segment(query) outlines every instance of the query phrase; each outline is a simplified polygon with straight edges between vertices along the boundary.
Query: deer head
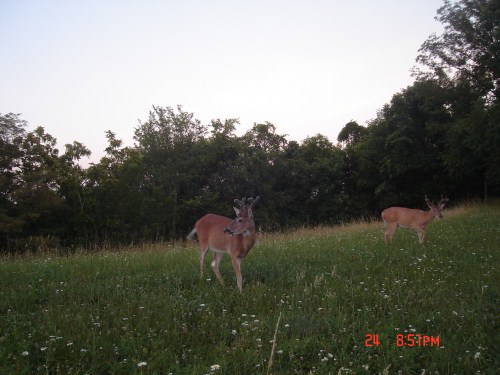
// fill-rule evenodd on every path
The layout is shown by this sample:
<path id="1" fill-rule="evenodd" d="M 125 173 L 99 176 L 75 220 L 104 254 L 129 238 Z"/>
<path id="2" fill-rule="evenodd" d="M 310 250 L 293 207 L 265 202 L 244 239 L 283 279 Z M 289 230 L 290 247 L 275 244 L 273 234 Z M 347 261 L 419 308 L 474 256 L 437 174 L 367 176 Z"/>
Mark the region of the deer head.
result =
<path id="1" fill-rule="evenodd" d="M 434 216 L 438 218 L 442 218 L 443 216 L 442 211 L 445 205 L 449 200 L 449 199 L 445 197 L 441 193 L 441 199 L 437 205 L 433 204 L 427 197 L 427 195 L 425 195 L 425 201 L 430 209 Z"/>

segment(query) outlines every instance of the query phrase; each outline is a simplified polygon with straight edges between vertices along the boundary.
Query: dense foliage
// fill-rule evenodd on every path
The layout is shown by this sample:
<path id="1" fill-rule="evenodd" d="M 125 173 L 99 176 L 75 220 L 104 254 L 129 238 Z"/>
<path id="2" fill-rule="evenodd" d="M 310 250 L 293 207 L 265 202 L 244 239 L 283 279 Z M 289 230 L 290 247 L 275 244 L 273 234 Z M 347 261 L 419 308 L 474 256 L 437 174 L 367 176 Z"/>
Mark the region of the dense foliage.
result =
<path id="1" fill-rule="evenodd" d="M 56 139 L 41 128 L 27 133 L 27 124 L 17 114 L 0 115 L 0 249 L 14 250 L 47 246 L 91 246 L 182 238 L 192 227 L 196 219 L 208 212 L 230 215 L 233 198 L 261 195 L 262 200 L 257 217 L 258 227 L 271 230 L 307 225 L 330 224 L 362 217 L 378 216 L 381 209 L 393 204 L 423 207 L 425 194 L 435 198 L 442 192 L 455 201 L 479 197 L 498 196 L 500 192 L 500 69 L 500 9 L 498 1 L 464 0 L 456 3 L 445 2 L 437 17 L 446 27 L 441 36 L 432 35 L 420 48 L 414 84 L 396 94 L 365 127 L 351 120 L 340 132 L 337 146 L 320 134 L 299 142 L 287 140 L 272 123 L 255 124 L 243 137 L 235 134 L 237 119 L 214 120 L 205 125 L 180 107 L 153 107 L 147 120 L 135 127 L 135 145 L 126 148 L 111 130 L 106 133 L 108 144 L 105 157 L 84 170 L 77 162 L 91 152 L 79 142 L 67 145 L 62 156 L 56 146 Z"/>

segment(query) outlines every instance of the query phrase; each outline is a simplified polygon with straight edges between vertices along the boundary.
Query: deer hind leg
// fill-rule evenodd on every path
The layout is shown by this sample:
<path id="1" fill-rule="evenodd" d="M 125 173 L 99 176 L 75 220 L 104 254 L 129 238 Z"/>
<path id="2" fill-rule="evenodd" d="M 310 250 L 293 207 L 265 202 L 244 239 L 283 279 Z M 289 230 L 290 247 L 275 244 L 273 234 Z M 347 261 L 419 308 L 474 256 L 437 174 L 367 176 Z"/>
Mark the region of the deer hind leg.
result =
<path id="1" fill-rule="evenodd" d="M 221 285 L 224 285 L 221 275 L 219 271 L 219 265 L 224 253 L 222 253 L 214 252 L 214 256 L 212 261 L 211 264 L 212 269 Z"/>
<path id="2" fill-rule="evenodd" d="M 239 291 L 242 292 L 242 282 L 241 265 L 242 259 L 236 256 L 237 255 L 232 255 L 232 262 L 235 273 L 236 274 L 237 284 Z"/>
<path id="3" fill-rule="evenodd" d="M 204 277 L 203 276 L 203 272 L 204 264 L 205 257 L 208 251 L 208 245 L 207 245 L 200 243 L 200 278 Z"/>

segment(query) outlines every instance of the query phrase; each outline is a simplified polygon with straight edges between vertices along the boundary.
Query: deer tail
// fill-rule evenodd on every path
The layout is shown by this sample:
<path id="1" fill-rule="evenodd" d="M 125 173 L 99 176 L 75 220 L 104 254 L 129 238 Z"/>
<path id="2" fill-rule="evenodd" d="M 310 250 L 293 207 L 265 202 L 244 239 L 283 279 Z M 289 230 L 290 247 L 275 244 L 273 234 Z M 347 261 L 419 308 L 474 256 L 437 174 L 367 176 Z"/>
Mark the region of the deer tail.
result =
<path id="1" fill-rule="evenodd" d="M 195 234 L 197 233 L 196 228 L 195 228 L 187 235 L 187 239 L 190 240 L 192 240 L 193 239 Z"/>

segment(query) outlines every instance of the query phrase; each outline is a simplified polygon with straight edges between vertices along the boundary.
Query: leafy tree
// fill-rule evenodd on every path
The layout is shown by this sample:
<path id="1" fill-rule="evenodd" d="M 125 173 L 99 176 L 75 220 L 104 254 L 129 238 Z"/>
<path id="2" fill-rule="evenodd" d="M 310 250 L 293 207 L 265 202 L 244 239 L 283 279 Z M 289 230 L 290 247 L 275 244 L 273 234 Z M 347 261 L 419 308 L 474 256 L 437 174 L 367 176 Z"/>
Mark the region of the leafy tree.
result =
<path id="1" fill-rule="evenodd" d="M 87 172 L 88 181 L 86 187 L 86 195 L 88 199 L 86 212 L 94 219 L 90 224 L 89 231 L 92 235 L 92 241 L 96 244 L 128 243 L 150 239 L 149 216 L 145 206 L 146 199 L 142 190 L 144 183 L 144 168 L 142 154 L 136 148 L 124 147 L 122 141 L 116 138 L 116 134 L 107 130 L 106 135 L 108 142 L 105 155 L 98 164 L 92 165 Z"/>
<path id="2" fill-rule="evenodd" d="M 281 192 L 281 188 L 278 182 L 279 176 L 284 176 L 285 161 L 282 157 L 288 143 L 284 135 L 278 134 L 276 126 L 268 122 L 264 123 L 255 123 L 252 128 L 245 133 L 241 140 L 241 168 L 239 188 L 240 194 L 248 196 L 254 196 L 258 195 L 262 197 L 262 202 L 259 206 L 259 215 L 257 220 L 260 226 L 267 228 L 275 228 L 280 227 L 283 214 L 282 206 L 283 202 L 280 198 Z"/>
<path id="3" fill-rule="evenodd" d="M 228 207 L 228 202 L 231 202 L 241 194 L 240 187 L 243 180 L 244 163 L 242 150 L 243 146 L 241 140 L 235 134 L 237 119 L 229 119 L 223 120 L 217 119 L 211 121 L 211 136 L 201 145 L 204 149 L 200 154 L 200 162 L 207 177 L 200 183 L 199 190 L 195 192 L 194 197 L 197 201 L 193 207 L 194 208 L 193 217 L 199 217 L 208 212 L 217 212 L 232 215 L 232 211 Z"/>
<path id="4" fill-rule="evenodd" d="M 276 126 L 268 122 L 263 123 L 255 123 L 251 129 L 243 136 L 250 146 L 256 150 L 260 150 L 262 153 L 271 157 L 270 162 L 272 162 L 272 156 L 282 151 L 287 143 L 285 135 L 280 135 L 276 133 Z"/>
<path id="5" fill-rule="evenodd" d="M 302 197 L 306 204 L 304 214 L 306 215 L 305 219 L 311 224 L 330 223 L 343 219 L 345 212 L 343 208 L 344 198 L 344 186 L 343 165 L 344 159 L 342 151 L 331 143 L 325 136 L 319 134 L 305 139 L 300 146 L 300 158 L 303 162 L 301 172 L 304 176 L 303 185 L 305 192 Z"/>
<path id="6" fill-rule="evenodd" d="M 494 100 L 498 100 L 500 92 L 500 65 L 498 61 L 500 54 L 500 3 L 495 0 L 463 0 L 456 2 L 445 0 L 443 6 L 439 9 L 437 19 L 446 27 L 442 35 L 433 34 L 424 42 L 419 51 L 417 62 L 430 69 L 429 71 L 417 70 L 417 75 L 436 78 L 442 81 L 466 81 L 471 83 L 471 88 L 477 91 L 478 95 L 482 97 L 490 97 Z"/>
<path id="7" fill-rule="evenodd" d="M 338 135 L 337 140 L 342 146 L 344 148 L 350 145 L 353 145 L 359 142 L 367 133 L 367 129 L 354 121 L 349 121 L 344 127 Z"/>
<path id="8" fill-rule="evenodd" d="M 34 131 L 27 133 L 21 144 L 22 155 L 20 159 L 18 178 L 18 183 L 13 195 L 19 214 L 19 219 L 23 221 L 23 232 L 28 235 L 42 235 L 46 233 L 57 234 L 62 230 L 58 221 L 58 213 L 64 209 L 65 204 L 63 199 L 58 193 L 59 186 L 58 182 L 59 152 L 56 146 L 56 139 L 45 131 L 43 127 L 38 127 Z"/>
<path id="9" fill-rule="evenodd" d="M 389 131 L 384 125 L 382 115 L 378 118 L 371 121 L 368 125 L 365 136 L 361 138 L 358 142 L 348 145 L 344 150 L 344 192 L 346 196 L 344 210 L 351 217 L 355 218 L 372 216 L 374 212 L 379 212 L 382 206 L 379 201 L 380 197 L 375 194 L 380 185 L 383 183 L 380 171 L 381 161 Z"/>
<path id="10" fill-rule="evenodd" d="M 71 211 L 73 192 L 77 197 L 81 190 L 84 173 L 74 161 L 84 155 L 88 155 L 89 151 L 81 143 L 75 142 L 71 145 L 67 145 L 66 151 L 61 157 L 56 146 L 56 139 L 45 131 L 43 127 L 39 127 L 30 132 L 25 132 L 26 121 L 20 120 L 19 115 L 10 114 L 0 117 L 0 141 L 2 148 L 0 156 L 0 162 L 3 174 L 0 179 L 1 188 L 0 201 L 0 242 L 7 247 L 17 241 L 18 246 L 28 245 L 31 237 L 48 236 L 55 239 L 61 237 L 68 237 L 73 217 Z M 79 182 L 75 187 L 75 179 L 78 174 Z M 28 239 L 23 243 L 23 238 Z"/>
<path id="11" fill-rule="evenodd" d="M 358 141 L 348 144 L 344 150 L 346 160 L 344 169 L 346 176 L 345 190 L 347 195 L 346 210 L 354 216 L 369 216 L 390 205 L 397 205 L 417 206 L 421 204 L 423 195 L 450 191 L 444 171 L 443 155 L 450 119 L 446 104 L 448 98 L 447 91 L 432 81 L 417 81 L 413 85 L 393 96 L 392 100 L 379 111 L 377 118 L 370 123 Z"/>
<path id="12" fill-rule="evenodd" d="M 207 131 L 207 127 L 194 118 L 194 114 L 183 111 L 180 105 L 176 111 L 170 107 L 164 108 L 155 106 L 150 112 L 148 121 L 139 124 L 135 131 L 135 139 L 138 143 L 137 148 L 143 154 L 144 171 L 143 192 L 147 197 L 146 208 L 150 216 L 150 226 L 156 233 L 156 237 L 166 236 L 172 238 L 182 235 L 187 220 L 182 211 L 182 202 L 190 198 L 192 193 L 187 191 L 193 186 L 200 185 L 199 181 L 203 175 L 198 158 L 198 147 L 202 142 Z"/>
<path id="13" fill-rule="evenodd" d="M 390 105 L 385 107 L 381 114 L 382 118 L 381 126 L 385 126 L 389 130 L 381 157 L 380 171 L 384 182 L 376 189 L 380 202 L 385 201 L 389 204 L 414 204 L 421 201 L 423 196 L 432 192 L 443 192 L 446 186 L 443 170 L 442 152 L 444 148 L 447 128 L 450 119 L 445 106 L 447 98 L 445 90 L 430 81 L 419 81 L 399 94 L 394 95 Z"/>
<path id="14" fill-rule="evenodd" d="M 91 156 L 90 150 L 80 142 L 75 141 L 71 144 L 66 144 L 64 154 L 59 157 L 58 176 L 57 175 L 58 187 L 58 194 L 63 198 L 66 208 L 63 217 L 60 213 L 59 218 L 63 223 L 61 231 L 64 237 L 72 240 L 64 240 L 74 245 L 80 239 L 85 236 L 88 225 L 92 219 L 85 212 L 86 208 L 87 198 L 85 193 L 86 173 L 78 163 L 82 157 Z"/>
<path id="15" fill-rule="evenodd" d="M 14 192 L 20 183 L 19 176 L 19 168 L 21 163 L 22 151 L 21 146 L 25 133 L 26 122 L 20 119 L 18 114 L 9 113 L 5 115 L 0 115 L 0 168 L 2 173 L 0 175 L 0 244 L 5 244 L 12 233 L 16 233 L 20 231 L 24 223 L 18 216 L 18 210 L 16 206 L 16 200 L 14 196 Z"/>
<path id="16" fill-rule="evenodd" d="M 477 187 L 470 185 L 471 181 L 481 181 L 483 185 L 483 195 L 486 199 L 489 184 L 495 192 L 500 188 L 500 179 L 496 162 L 498 158 L 498 142 L 500 138 L 500 128 L 497 121 L 498 115 L 500 87 L 500 3 L 496 0 L 462 0 L 455 3 L 446 0 L 443 7 L 439 8 L 437 19 L 444 24 L 445 29 L 442 35 L 431 35 L 421 48 L 416 61 L 422 65 L 415 71 L 418 78 L 424 77 L 436 80 L 439 84 L 454 93 L 455 99 L 449 102 L 449 110 L 455 121 L 454 125 L 450 130 L 449 148 L 446 154 L 446 165 L 450 175 L 457 177 L 464 181 L 468 181 L 467 186 L 468 194 L 475 192 Z"/>

